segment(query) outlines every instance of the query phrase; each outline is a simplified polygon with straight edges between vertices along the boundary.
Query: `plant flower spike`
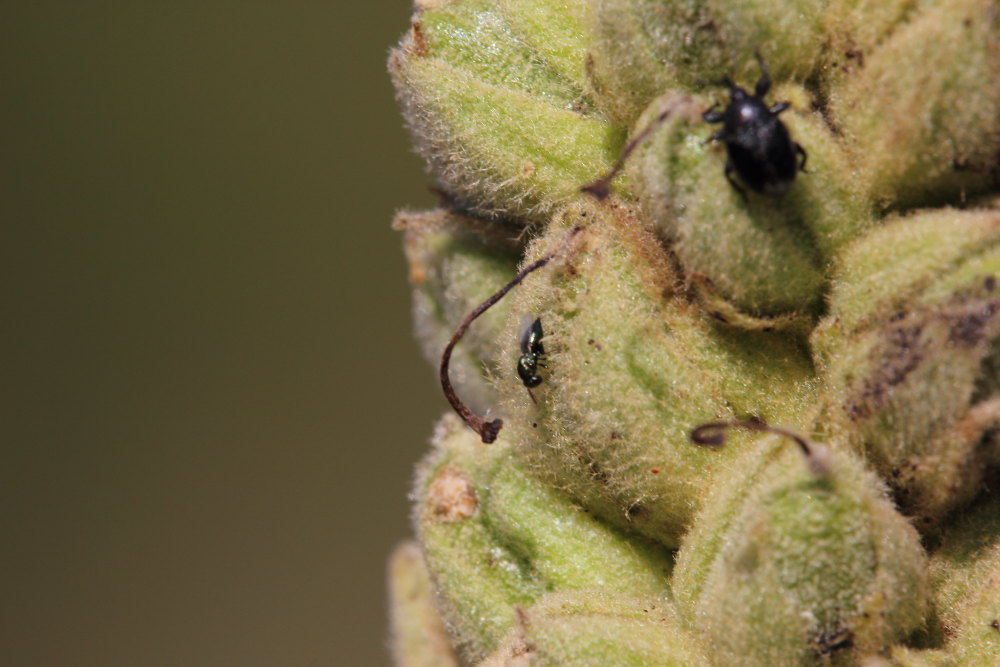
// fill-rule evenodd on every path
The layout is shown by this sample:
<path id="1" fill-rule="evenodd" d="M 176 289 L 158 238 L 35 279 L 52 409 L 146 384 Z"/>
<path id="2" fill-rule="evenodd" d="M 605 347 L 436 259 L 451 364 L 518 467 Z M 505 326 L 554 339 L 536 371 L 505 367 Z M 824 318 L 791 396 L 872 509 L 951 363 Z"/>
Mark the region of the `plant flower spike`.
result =
<path id="1" fill-rule="evenodd" d="M 1000 6 L 996 0 L 685 0 L 418 0 L 408 29 L 388 62 L 406 125 L 443 202 L 441 209 L 397 214 L 410 271 L 417 335 L 452 408 L 436 425 L 412 494 L 414 540 L 398 547 L 389 564 L 392 651 L 398 666 L 731 666 L 1000 667 Z"/>

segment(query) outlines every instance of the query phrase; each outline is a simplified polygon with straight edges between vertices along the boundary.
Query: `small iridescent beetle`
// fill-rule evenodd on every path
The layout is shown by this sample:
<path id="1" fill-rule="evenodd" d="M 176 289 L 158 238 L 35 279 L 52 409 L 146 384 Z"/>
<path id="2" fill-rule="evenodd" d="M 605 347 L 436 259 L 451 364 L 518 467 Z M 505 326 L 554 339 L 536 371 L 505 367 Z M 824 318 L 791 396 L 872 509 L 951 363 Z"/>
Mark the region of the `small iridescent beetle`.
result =
<path id="1" fill-rule="evenodd" d="M 545 367 L 541 360 L 545 353 L 542 343 L 543 333 L 540 318 L 536 318 L 529 327 L 525 327 L 520 339 L 520 347 L 522 354 L 517 362 L 517 373 L 534 402 L 535 398 L 530 389 L 541 384 L 543 380 L 538 374 L 538 366 Z"/>
<path id="2" fill-rule="evenodd" d="M 702 115 L 708 123 L 723 123 L 723 128 L 709 136 L 709 141 L 722 141 L 726 147 L 727 159 L 724 172 L 728 182 L 746 199 L 744 189 L 731 177 L 734 170 L 748 187 L 759 194 L 776 197 L 785 193 L 794 181 L 797 171 L 805 172 L 806 152 L 799 144 L 793 141 L 778 115 L 789 107 L 789 102 L 784 102 L 768 107 L 762 99 L 772 85 L 766 65 L 758 52 L 757 57 L 761 72 L 752 96 L 727 78 L 722 83 L 729 88 L 730 100 L 723 112 L 716 111 L 716 104 Z M 801 155 L 801 163 L 796 159 Z"/>

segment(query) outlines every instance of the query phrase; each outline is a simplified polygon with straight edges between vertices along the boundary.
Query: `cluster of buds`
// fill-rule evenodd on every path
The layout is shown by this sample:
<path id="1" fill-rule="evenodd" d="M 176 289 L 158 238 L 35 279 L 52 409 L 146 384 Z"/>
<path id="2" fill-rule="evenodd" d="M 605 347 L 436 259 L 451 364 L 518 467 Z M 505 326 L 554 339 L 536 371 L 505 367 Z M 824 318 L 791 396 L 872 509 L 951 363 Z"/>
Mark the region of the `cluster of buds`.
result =
<path id="1" fill-rule="evenodd" d="M 413 492 L 416 541 L 400 547 L 390 562 L 393 645 L 399 665 L 954 666 L 1000 664 L 1000 9 L 994 0 L 768 0 L 418 0 L 410 29 L 388 62 L 407 125 L 443 197 L 441 209 L 397 215 L 410 267 L 417 334 L 456 412 L 440 419 Z"/>

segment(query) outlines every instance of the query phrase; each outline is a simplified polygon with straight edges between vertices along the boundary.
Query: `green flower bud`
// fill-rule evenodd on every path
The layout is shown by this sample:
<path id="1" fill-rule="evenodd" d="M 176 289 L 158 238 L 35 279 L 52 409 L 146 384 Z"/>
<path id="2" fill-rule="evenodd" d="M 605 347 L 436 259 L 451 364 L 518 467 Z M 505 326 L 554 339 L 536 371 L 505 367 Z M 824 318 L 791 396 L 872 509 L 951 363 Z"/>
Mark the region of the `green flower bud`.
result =
<path id="1" fill-rule="evenodd" d="M 519 255 L 515 230 L 443 210 L 426 212 L 401 212 L 394 219 L 393 228 L 404 233 L 404 246 L 409 267 L 409 278 L 413 288 L 413 309 L 416 332 L 426 359 L 437 368 L 443 350 L 452 333 L 467 313 L 484 300 L 514 273 Z M 454 352 L 451 364 L 451 379 L 463 398 L 474 410 L 484 411 L 495 403 L 496 397 L 484 375 L 495 371 L 496 341 L 509 309 L 509 303 L 501 302 L 482 316 Z"/>
<path id="2" fill-rule="evenodd" d="M 829 45 L 824 54 L 823 76 L 827 85 L 831 87 L 838 85 L 845 77 L 854 75 L 882 42 L 890 36 L 895 28 L 903 23 L 919 4 L 918 0 L 829 0 L 824 18 L 824 25 Z"/>
<path id="3" fill-rule="evenodd" d="M 868 656 L 860 662 L 860 667 L 958 667 L 943 651 L 935 650 L 917 650 L 902 646 L 894 646 L 889 657 L 877 656 Z"/>
<path id="4" fill-rule="evenodd" d="M 574 77 L 572 61 L 583 63 L 585 44 L 580 36 L 573 41 L 571 29 L 581 10 L 573 3 L 565 11 L 561 41 L 549 42 L 547 33 L 530 34 L 537 22 L 519 12 L 531 12 L 531 2 L 508 2 L 501 7 L 485 0 L 454 0 L 417 10 L 411 31 L 391 54 L 389 63 L 399 100 L 419 151 L 443 185 L 469 209 L 483 214 L 509 216 L 528 222 L 543 220 L 557 205 L 575 195 L 581 185 L 607 170 L 620 146 L 622 133 L 597 111 Z"/>
<path id="5" fill-rule="evenodd" d="M 1000 654 L 1000 499 L 992 497 L 952 525 L 944 536 L 940 547 L 932 556 L 929 569 L 937 606 L 939 634 L 946 640 L 944 649 L 954 665 L 985 667 L 996 665 Z"/>
<path id="6" fill-rule="evenodd" d="M 578 667 L 631 666 L 688 667 L 707 663 L 705 657 L 689 635 L 680 627 L 668 602 L 661 599 L 642 599 L 625 597 L 602 589 L 548 594 L 533 606 L 520 612 L 518 625 L 498 651 L 478 667 L 507 667 L 514 665 L 557 667 L 567 665 Z"/>
<path id="7" fill-rule="evenodd" d="M 994 0 L 941 0 L 921 9 L 867 58 L 862 69 L 831 92 L 833 115 L 853 144 L 854 153 L 873 196 L 890 206 L 936 203 L 982 189 L 994 180 L 991 171 L 995 170 L 1000 149 L 1000 22 Z"/>
<path id="8" fill-rule="evenodd" d="M 829 222 L 828 206 L 854 208 L 846 196 L 837 197 L 839 184 L 827 180 L 835 173 L 827 165 L 841 159 L 831 141 L 829 157 L 820 158 L 824 167 L 813 182 L 802 188 L 801 181 L 814 178 L 812 173 L 796 179 L 788 196 L 779 199 L 751 194 L 743 196 L 725 179 L 726 154 L 722 144 L 706 145 L 710 131 L 699 115 L 705 107 L 688 98 L 669 94 L 652 103 L 637 125 L 642 128 L 666 109 L 672 109 L 666 121 L 638 151 L 629 168 L 645 213 L 662 235 L 670 241 L 687 274 L 705 277 L 707 290 L 732 303 L 736 309 L 753 316 L 765 318 L 790 312 L 812 312 L 818 307 L 823 278 L 817 249 L 801 215 L 811 213 L 820 219 L 816 227 L 827 227 L 836 244 L 844 233 L 836 229 L 836 225 L 852 226 L 840 219 Z M 817 196 L 833 196 L 823 207 L 817 200 Z"/>
<path id="9" fill-rule="evenodd" d="M 830 658 L 837 664 L 856 664 L 859 656 L 881 653 L 922 625 L 926 609 L 925 558 L 915 531 L 887 500 L 881 482 L 851 454 L 813 444 L 806 458 L 785 441 L 769 435 L 734 461 L 723 462 L 727 471 L 715 478 L 715 491 L 697 517 L 680 550 L 674 581 L 674 593 L 679 615 L 687 627 L 702 634 L 714 664 L 758 666 L 811 665 Z"/>
<path id="10" fill-rule="evenodd" d="M 591 0 L 589 26 L 593 44 L 587 55 L 587 69 L 597 106 L 612 120 L 622 126 L 631 126 L 652 99 L 677 85 L 672 73 L 656 52 L 646 27 L 645 17 L 634 0 Z"/>
<path id="11" fill-rule="evenodd" d="M 586 0 L 562 0 L 557 3 L 546 0 L 498 0 L 498 7 L 514 32 L 555 71 L 579 91 L 586 88 L 585 53 L 589 45 L 585 28 L 589 11 Z"/>
<path id="12" fill-rule="evenodd" d="M 572 225 L 584 225 L 561 265 L 552 264 L 528 277 L 512 296 L 514 303 L 496 388 L 503 398 L 504 412 L 521 456 L 535 473 L 557 488 L 565 489 L 579 502 L 610 522 L 639 532 L 667 546 L 674 546 L 711 483 L 712 469 L 720 456 L 690 445 L 688 432 L 702 422 L 748 415 L 787 421 L 804 412 L 811 401 L 810 365 L 803 351 L 779 333 L 739 331 L 719 324 L 686 299 L 665 249 L 628 208 L 587 201 L 569 207 L 529 251 L 529 258 L 550 250 Z M 545 365 L 542 384 L 532 389 L 534 401 L 514 372 L 519 353 L 517 325 L 524 313 L 540 319 L 544 331 Z"/>
<path id="13" fill-rule="evenodd" d="M 639 26 L 640 35 L 626 33 L 627 39 L 639 49 L 649 48 L 668 71 L 670 78 L 687 87 L 701 87 L 706 82 L 717 82 L 728 76 L 739 78 L 756 76 L 757 65 L 751 57 L 755 50 L 760 50 L 777 79 L 806 78 L 810 75 L 822 48 L 822 22 L 825 0 L 788 0 L 781 2 L 762 0 L 745 0 L 741 2 L 728 2 L 720 0 L 696 0 L 681 2 L 670 0 L 637 0 L 630 3 L 623 3 L 622 10 L 632 16 L 620 19 L 618 23 Z"/>
<path id="14" fill-rule="evenodd" d="M 395 663 L 401 667 L 458 667 L 459 663 L 454 653 L 435 604 L 433 588 L 419 547 L 416 543 L 408 542 L 397 547 L 390 558 L 388 579 L 390 599 L 391 643 Z"/>
<path id="15" fill-rule="evenodd" d="M 417 484 L 417 528 L 447 623 L 454 634 L 461 638 L 461 652 L 471 660 L 494 650 L 516 621 L 516 610 L 533 602 L 547 591 L 604 587 L 630 595 L 666 596 L 672 563 L 671 553 L 654 544 L 625 539 L 621 533 L 600 523 L 560 493 L 525 472 L 502 438 L 486 449 L 472 432 L 450 415 L 440 423 L 434 437 L 435 453 L 423 464 Z"/>
<path id="16" fill-rule="evenodd" d="M 811 102 L 803 88 L 793 85 L 778 86 L 773 96 L 774 100 L 791 100 L 791 108 L 780 116 L 794 140 L 808 148 L 807 173 L 799 175 L 786 195 L 779 200 L 780 205 L 793 211 L 797 221 L 811 233 L 811 239 L 825 268 L 834 259 L 844 246 L 868 228 L 874 218 L 872 202 L 867 198 L 867 188 L 858 182 L 858 177 L 841 142 L 831 131 L 820 113 L 810 110 Z"/>
<path id="17" fill-rule="evenodd" d="M 1000 421 L 1000 405 L 995 374 L 989 371 L 992 343 L 1000 332 L 1000 292 L 996 290 L 1000 267 L 1000 214 L 994 211 L 941 211 L 905 217 L 867 235 L 846 252 L 837 272 L 830 313 L 811 338 L 826 388 L 827 416 L 832 431 L 842 433 L 857 450 L 864 450 L 874 465 L 892 483 L 906 509 L 931 522 L 971 498 L 983 471 L 985 453 L 980 446 L 983 436 Z"/>

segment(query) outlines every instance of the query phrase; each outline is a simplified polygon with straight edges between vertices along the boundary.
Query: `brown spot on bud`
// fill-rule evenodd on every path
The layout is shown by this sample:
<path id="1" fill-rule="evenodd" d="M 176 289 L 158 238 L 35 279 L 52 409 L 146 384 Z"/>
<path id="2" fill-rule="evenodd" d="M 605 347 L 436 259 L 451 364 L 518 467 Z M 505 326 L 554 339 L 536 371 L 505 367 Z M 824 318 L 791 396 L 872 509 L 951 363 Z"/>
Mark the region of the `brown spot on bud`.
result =
<path id="1" fill-rule="evenodd" d="M 923 361 L 924 355 L 920 340 L 924 325 L 920 320 L 915 323 L 901 323 L 891 327 L 885 332 L 885 344 L 878 349 L 879 362 L 872 373 L 865 379 L 860 392 L 845 403 L 845 409 L 849 416 L 855 420 L 868 418 L 881 408 L 891 392 L 892 388 L 902 383 Z M 896 322 L 895 318 L 890 318 L 890 322 Z"/>
<path id="2" fill-rule="evenodd" d="M 610 475 L 602 467 L 599 463 L 593 460 L 585 461 L 584 462 L 587 466 L 590 477 L 596 482 L 602 485 L 608 485 L 611 480 Z"/>
<path id="3" fill-rule="evenodd" d="M 610 193 L 610 183 L 606 178 L 602 178 L 582 187 L 580 191 L 591 195 L 600 201 L 606 200 Z"/>
<path id="4" fill-rule="evenodd" d="M 409 49 L 412 54 L 417 57 L 423 57 L 427 55 L 427 45 L 424 36 L 421 24 L 416 18 L 411 23 L 410 37 L 411 39 Z"/>
<path id="5" fill-rule="evenodd" d="M 820 632 L 813 637 L 810 643 L 818 658 L 829 658 L 838 651 L 849 648 L 853 646 L 853 633 L 849 628 L 841 626 L 832 630 Z"/>
<path id="6" fill-rule="evenodd" d="M 446 465 L 436 472 L 427 492 L 426 505 L 437 522 L 454 522 L 462 520 L 472 515 L 477 510 L 477 501 L 473 487 L 462 471 L 452 466 Z"/>
<path id="7" fill-rule="evenodd" d="M 983 304 L 973 303 L 970 308 L 955 313 L 951 319 L 951 326 L 949 334 L 949 341 L 954 344 L 966 347 L 972 347 L 986 341 L 988 337 L 987 326 L 992 320 L 998 309 L 998 305 L 996 301 Z"/>

